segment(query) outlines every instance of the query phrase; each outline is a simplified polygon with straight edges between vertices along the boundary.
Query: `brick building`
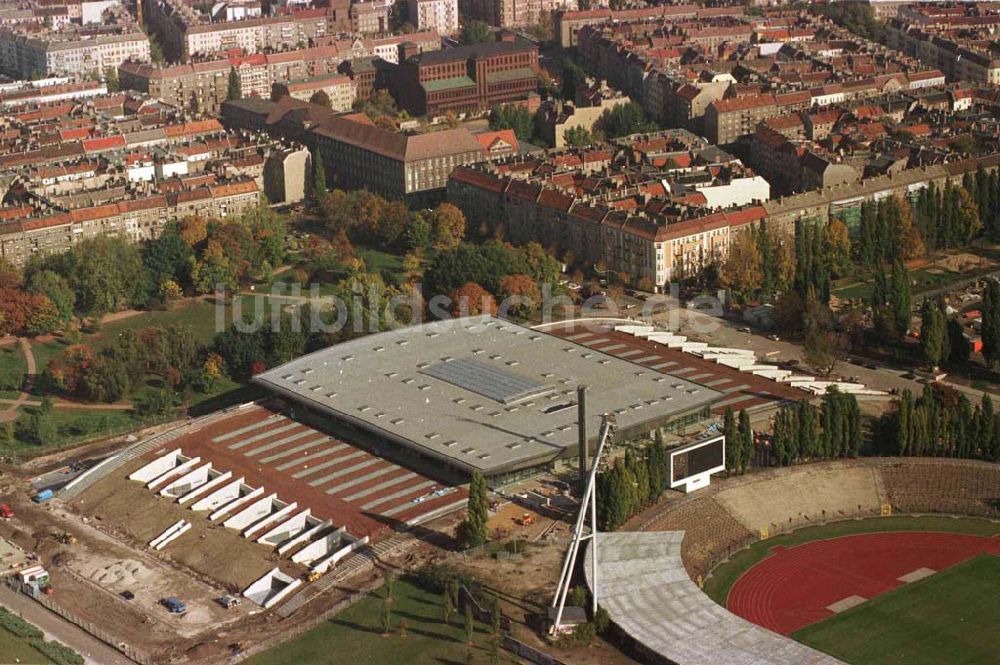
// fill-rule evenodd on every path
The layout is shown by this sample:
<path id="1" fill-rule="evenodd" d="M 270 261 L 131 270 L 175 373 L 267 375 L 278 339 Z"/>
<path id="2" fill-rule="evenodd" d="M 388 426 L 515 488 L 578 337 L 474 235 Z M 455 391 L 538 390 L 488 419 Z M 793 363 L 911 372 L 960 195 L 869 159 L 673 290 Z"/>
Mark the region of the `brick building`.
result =
<path id="1" fill-rule="evenodd" d="M 497 105 L 522 101 L 537 90 L 539 66 L 537 46 L 527 41 L 506 34 L 502 40 L 494 43 L 463 46 L 405 57 L 395 76 L 395 92 L 397 105 L 414 115 L 438 116 L 448 111 L 463 113 L 485 110 Z M 400 47 L 405 54 L 406 45 Z"/>

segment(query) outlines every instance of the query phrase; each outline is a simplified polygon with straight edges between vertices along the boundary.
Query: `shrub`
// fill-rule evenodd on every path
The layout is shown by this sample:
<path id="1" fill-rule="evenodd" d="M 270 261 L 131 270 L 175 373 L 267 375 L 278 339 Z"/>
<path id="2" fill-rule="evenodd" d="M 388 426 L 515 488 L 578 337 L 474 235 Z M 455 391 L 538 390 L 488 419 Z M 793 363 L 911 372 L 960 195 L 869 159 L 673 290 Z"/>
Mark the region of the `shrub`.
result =
<path id="1" fill-rule="evenodd" d="M 4 608 L 0 608 L 0 626 L 19 637 L 26 638 L 43 638 L 43 633 L 41 630 Z"/>
<path id="2" fill-rule="evenodd" d="M 606 609 L 599 605 L 593 620 L 595 630 L 597 634 L 604 634 L 610 626 L 610 617 Z"/>
<path id="3" fill-rule="evenodd" d="M 472 576 L 445 564 L 429 564 L 418 570 L 413 576 L 414 583 L 430 593 L 441 594 L 447 589 L 449 582 L 454 582 L 460 586 L 464 586 L 475 595 L 480 587 L 479 582 Z"/>

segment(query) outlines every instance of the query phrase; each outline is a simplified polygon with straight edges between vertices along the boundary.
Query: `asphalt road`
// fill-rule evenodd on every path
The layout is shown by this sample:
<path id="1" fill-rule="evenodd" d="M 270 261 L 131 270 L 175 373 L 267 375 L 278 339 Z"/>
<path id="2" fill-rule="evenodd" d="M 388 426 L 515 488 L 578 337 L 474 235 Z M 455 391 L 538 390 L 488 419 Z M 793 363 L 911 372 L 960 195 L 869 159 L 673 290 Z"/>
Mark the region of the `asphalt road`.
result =
<path id="1" fill-rule="evenodd" d="M 802 363 L 803 348 L 799 345 L 781 340 L 776 341 L 769 339 L 766 332 L 755 331 L 750 333 L 740 332 L 745 324 L 710 316 L 698 311 L 687 310 L 673 315 L 673 320 L 667 321 L 669 314 L 659 314 L 654 317 L 657 321 L 672 324 L 673 329 L 679 326 L 680 333 L 706 342 L 715 346 L 753 349 L 760 358 L 778 362 L 795 359 Z M 903 378 L 910 370 L 884 366 L 868 359 L 863 359 L 863 364 L 851 363 L 843 360 L 837 361 L 831 374 L 831 378 L 853 380 L 872 388 L 887 391 L 908 389 L 916 395 L 922 391 L 924 386 L 916 380 Z M 983 391 L 950 382 L 945 379 L 944 383 L 967 395 L 974 404 L 981 399 Z M 807 367 L 800 365 L 796 373 L 812 375 Z"/>
<path id="2" fill-rule="evenodd" d="M 127 658 L 119 652 L 96 639 L 78 627 L 47 609 L 29 597 L 15 592 L 4 585 L 0 585 L 0 604 L 19 615 L 42 630 L 45 634 L 46 639 L 58 641 L 72 648 L 84 657 L 87 665 L 134 665 L 134 661 Z"/>

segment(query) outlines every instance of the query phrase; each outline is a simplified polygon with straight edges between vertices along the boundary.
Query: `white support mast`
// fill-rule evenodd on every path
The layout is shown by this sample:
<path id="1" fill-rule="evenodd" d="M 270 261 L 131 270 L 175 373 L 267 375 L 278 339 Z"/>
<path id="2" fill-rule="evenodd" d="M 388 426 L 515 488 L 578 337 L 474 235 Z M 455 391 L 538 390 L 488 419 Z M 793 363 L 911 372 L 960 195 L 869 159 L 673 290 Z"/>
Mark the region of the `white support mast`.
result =
<path id="1" fill-rule="evenodd" d="M 605 414 L 602 419 L 598 440 L 598 445 L 589 470 L 570 546 L 566 554 L 552 607 L 557 609 L 555 620 L 552 627 L 552 634 L 558 634 L 561 626 L 564 607 L 571 583 L 580 545 L 583 540 L 591 540 L 592 580 L 592 612 L 596 614 L 598 602 L 597 545 L 596 476 L 600 460 L 614 424 L 614 416 Z M 589 533 L 583 534 L 588 512 L 590 513 L 590 526 Z"/>

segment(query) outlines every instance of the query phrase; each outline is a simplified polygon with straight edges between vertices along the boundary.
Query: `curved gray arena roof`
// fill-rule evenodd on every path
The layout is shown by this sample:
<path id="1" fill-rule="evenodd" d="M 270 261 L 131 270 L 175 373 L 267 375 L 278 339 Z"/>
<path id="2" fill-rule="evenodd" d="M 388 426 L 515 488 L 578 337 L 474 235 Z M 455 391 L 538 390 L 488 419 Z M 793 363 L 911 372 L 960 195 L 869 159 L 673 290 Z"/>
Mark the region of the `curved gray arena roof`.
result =
<path id="1" fill-rule="evenodd" d="M 838 665 L 841 661 L 736 616 L 710 599 L 687 575 L 680 555 L 684 531 L 666 532 L 619 532 L 598 534 L 598 603 L 607 610 L 612 621 L 645 648 L 679 665 Z M 584 557 L 587 584 L 594 589 L 590 549 Z"/>

